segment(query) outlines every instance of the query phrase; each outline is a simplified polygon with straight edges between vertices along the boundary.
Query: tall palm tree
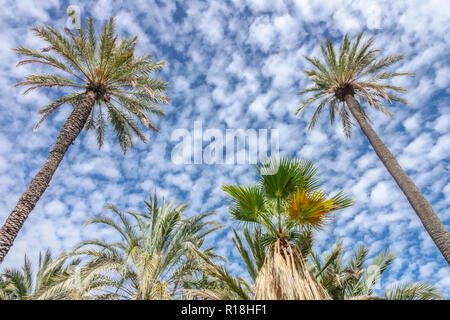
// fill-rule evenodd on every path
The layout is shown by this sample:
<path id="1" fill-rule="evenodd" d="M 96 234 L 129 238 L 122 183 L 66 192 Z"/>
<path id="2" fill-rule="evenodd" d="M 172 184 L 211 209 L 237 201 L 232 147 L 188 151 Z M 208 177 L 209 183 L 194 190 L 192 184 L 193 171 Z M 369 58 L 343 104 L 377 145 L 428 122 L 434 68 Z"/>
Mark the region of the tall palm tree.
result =
<path id="1" fill-rule="evenodd" d="M 385 145 L 370 125 L 371 120 L 360 104 L 359 100 L 393 118 L 393 116 L 382 103 L 383 99 L 388 102 L 397 101 L 408 105 L 405 100 L 389 91 L 404 93 L 406 89 L 386 83 L 385 81 L 399 76 L 408 76 L 414 74 L 406 72 L 391 72 L 385 70 L 403 59 L 403 55 L 388 56 L 378 59 L 377 54 L 378 50 L 372 48 L 374 37 L 361 44 L 363 33 L 362 31 L 353 44 L 346 34 L 339 52 L 336 54 L 332 41 L 328 40 L 325 45 L 321 45 L 324 62 L 314 58 L 304 57 L 316 68 L 305 72 L 314 85 L 299 92 L 300 95 L 310 93 L 314 94 L 302 103 L 296 112 L 296 116 L 303 112 L 305 108 L 314 103 L 318 103 L 308 129 L 314 128 L 319 116 L 324 109 L 328 108 L 331 123 L 333 124 L 337 115 L 341 118 L 344 131 L 347 137 L 350 138 L 352 124 L 349 113 L 352 115 L 367 138 L 378 156 L 399 186 L 422 222 L 425 228 L 446 260 L 450 265 L 450 235 L 429 203 L 412 180 L 401 167 L 394 156 Z"/>
<path id="2" fill-rule="evenodd" d="M 111 123 L 124 154 L 128 147 L 133 147 L 132 135 L 134 134 L 145 143 L 146 138 L 136 121 L 140 121 L 145 127 L 158 131 L 147 115 L 151 114 L 162 117 L 165 112 L 156 104 L 169 102 L 165 92 L 167 83 L 150 77 L 164 66 L 166 62 L 154 62 L 150 55 L 136 56 L 134 52 L 137 44 L 137 38 L 117 40 L 113 17 L 104 26 L 103 32 L 97 40 L 92 19 L 87 19 L 87 28 L 79 28 L 77 36 L 66 27 L 67 37 L 48 25 L 32 29 L 37 36 L 50 45 L 40 51 L 21 47 L 14 49 L 18 54 L 28 58 L 19 62 L 18 66 L 33 63 L 50 67 L 55 74 L 35 74 L 26 76 L 26 81 L 20 82 L 15 86 L 29 86 L 24 94 L 38 88 L 48 88 L 55 87 L 70 90 L 42 108 L 39 113 L 44 115 L 35 127 L 36 131 L 43 121 L 64 104 L 72 104 L 73 110 L 62 127 L 56 141 L 43 166 L 33 179 L 0 230 L 0 263 L 2 262 L 23 224 L 48 186 L 54 173 L 68 149 L 84 128 L 95 130 L 99 147 L 103 145 L 107 122 Z"/>
<path id="3" fill-rule="evenodd" d="M 382 276 L 396 258 L 390 251 L 382 251 L 372 259 L 370 263 L 367 263 L 367 258 L 369 253 L 369 249 L 363 245 L 354 250 L 345 265 L 343 261 L 343 243 L 338 239 L 330 251 L 322 254 L 322 260 L 319 254 L 311 251 L 308 268 L 328 291 L 332 298 L 336 300 L 360 299 L 415 300 L 426 300 L 443 299 L 442 295 L 436 287 L 422 282 L 410 283 L 405 282 L 389 286 L 384 291 L 384 297 L 373 296 L 375 287 L 380 281 Z"/>
<path id="4" fill-rule="evenodd" d="M 52 295 L 46 294 L 46 291 L 58 282 L 60 278 L 72 273 L 73 269 L 80 263 L 80 259 L 75 259 L 67 264 L 63 254 L 55 259 L 52 256 L 51 252 L 48 250 L 42 255 L 40 252 L 37 271 L 33 276 L 31 262 L 25 257 L 23 266 L 19 269 L 14 268 L 4 270 L 0 275 L 3 285 L 0 285 L 0 299 L 27 300 L 40 299 L 43 294 L 46 299 L 60 299 L 68 293 L 60 291 Z"/>
<path id="5" fill-rule="evenodd" d="M 213 252 L 213 248 L 202 248 L 206 236 L 220 227 L 211 220 L 205 220 L 214 213 L 201 214 L 184 220 L 181 214 L 186 210 L 187 204 L 176 205 L 172 202 L 168 203 L 164 201 L 159 205 L 156 195 L 148 201 L 145 201 L 146 213 L 122 212 L 113 205 L 105 206 L 114 213 L 116 219 L 105 216 L 89 219 L 87 224 L 99 224 L 112 229 L 121 237 L 120 241 L 108 242 L 97 240 L 89 240 L 82 243 L 75 249 L 73 255 L 82 257 L 86 261 L 82 266 L 80 273 L 81 282 L 77 285 L 82 287 L 80 299 L 92 298 L 103 299 L 134 299 L 139 300 L 170 299 L 183 296 L 183 282 L 190 282 L 204 271 L 204 264 L 197 254 L 199 252 L 209 259 L 213 259 L 217 257 Z M 73 279 L 67 279 L 69 287 L 74 284 Z"/>
<path id="6" fill-rule="evenodd" d="M 293 299 L 329 299 L 329 295 L 309 273 L 305 266 L 304 258 L 293 243 L 299 233 L 314 229 L 320 229 L 333 212 L 351 205 L 352 202 L 342 191 L 329 199 L 320 188 L 321 184 L 316 176 L 318 171 L 312 162 L 308 161 L 285 158 L 278 160 L 272 158 L 266 163 L 262 163 L 257 166 L 259 182 L 251 187 L 225 185 L 221 187 L 230 197 L 231 201 L 230 214 L 238 221 L 261 228 L 265 234 L 264 241 L 270 245 L 261 267 L 255 279 L 255 299 L 274 299 L 278 300 Z M 266 170 L 272 168 L 277 170 Z"/>

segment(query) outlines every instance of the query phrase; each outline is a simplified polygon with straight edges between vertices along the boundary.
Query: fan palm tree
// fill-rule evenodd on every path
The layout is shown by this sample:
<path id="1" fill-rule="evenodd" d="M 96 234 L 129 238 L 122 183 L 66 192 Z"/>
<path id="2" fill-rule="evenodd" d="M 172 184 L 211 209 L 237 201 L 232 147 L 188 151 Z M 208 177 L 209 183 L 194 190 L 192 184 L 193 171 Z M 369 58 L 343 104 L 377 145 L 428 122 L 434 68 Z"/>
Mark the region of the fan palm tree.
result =
<path id="1" fill-rule="evenodd" d="M 40 299 L 43 294 L 46 299 L 60 299 L 68 293 L 54 290 L 53 295 L 46 294 L 46 291 L 58 282 L 60 278 L 72 273 L 72 270 L 80 263 L 80 259 L 74 259 L 68 264 L 64 263 L 67 261 L 63 258 L 64 254 L 54 259 L 51 253 L 48 249 L 43 255 L 40 252 L 39 257 L 37 273 L 33 275 L 31 263 L 25 255 L 24 264 L 20 269 L 6 269 L 0 274 L 0 278 L 3 279 L 0 291 L 0 299 L 26 300 L 35 299 Z"/>
<path id="2" fill-rule="evenodd" d="M 24 93 L 25 94 L 35 89 L 56 87 L 70 90 L 42 108 L 39 112 L 43 116 L 34 129 L 37 130 L 41 123 L 64 104 L 70 104 L 74 107 L 72 112 L 61 129 L 55 144 L 51 150 L 45 163 L 32 180 L 0 230 L 0 263 L 2 262 L 23 224 L 48 186 L 54 173 L 68 149 L 84 128 L 95 131 L 99 147 L 103 145 L 107 121 L 112 125 L 124 154 L 128 147 L 133 147 L 133 134 L 146 143 L 146 138 L 136 120 L 140 121 L 145 127 L 158 131 L 147 114 L 152 114 L 160 117 L 165 114 L 158 104 L 169 102 L 165 92 L 167 83 L 150 77 L 164 66 L 165 62 L 154 62 L 150 55 L 135 56 L 134 52 L 137 44 L 137 38 L 117 40 L 114 27 L 114 21 L 112 17 L 104 26 L 102 33 L 97 40 L 92 20 L 87 18 L 87 28 L 79 28 L 77 36 L 66 27 L 67 37 L 48 25 L 32 29 L 35 34 L 50 45 L 41 51 L 20 47 L 14 50 L 19 54 L 27 58 L 17 64 L 19 66 L 32 63 L 51 67 L 55 74 L 35 74 L 26 76 L 26 81 L 20 82 L 15 86 L 28 86 Z"/>
<path id="3" fill-rule="evenodd" d="M 304 57 L 316 68 L 305 72 L 314 85 L 297 93 L 301 94 L 314 93 L 311 97 L 305 100 L 298 108 L 296 116 L 303 112 L 310 104 L 318 103 L 310 123 L 309 129 L 313 128 L 323 110 L 328 109 L 331 123 L 333 124 L 337 114 L 341 119 L 344 131 L 347 137 L 351 137 L 352 124 L 349 113 L 352 115 L 367 138 L 380 159 L 399 186 L 420 219 L 425 228 L 448 263 L 450 264 L 450 235 L 429 203 L 412 180 L 401 167 L 394 156 L 385 145 L 370 125 L 371 120 L 359 101 L 364 102 L 369 106 L 384 113 L 389 116 L 394 117 L 383 104 L 383 100 L 388 102 L 397 101 L 408 105 L 405 100 L 389 91 L 405 93 L 406 89 L 386 83 L 384 81 L 400 76 L 409 76 L 414 74 L 407 72 L 391 72 L 385 70 L 403 59 L 403 55 L 388 56 L 378 59 L 377 54 L 378 50 L 371 48 L 375 38 L 370 38 L 367 42 L 361 43 L 363 33 L 361 32 L 353 44 L 346 34 L 339 52 L 336 54 L 332 41 L 328 40 L 325 45 L 321 45 L 324 62 L 314 58 Z"/>
<path id="4" fill-rule="evenodd" d="M 343 248 L 342 241 L 338 240 L 330 251 L 323 254 L 321 259 L 320 255 L 314 252 L 310 253 L 308 268 L 327 290 L 332 298 L 336 300 L 346 300 L 350 299 L 363 300 L 377 299 L 398 300 L 426 300 L 443 299 L 442 295 L 437 288 L 431 285 L 419 282 L 417 283 L 401 283 L 389 286 L 384 291 L 384 297 L 373 296 L 375 287 L 380 281 L 382 276 L 396 258 L 390 251 L 382 251 L 372 259 L 370 263 L 367 263 L 367 257 L 369 253 L 369 249 L 362 245 L 353 252 L 345 265 L 343 259 Z"/>
<path id="5" fill-rule="evenodd" d="M 235 220 L 263 229 L 265 236 L 264 241 L 271 246 L 265 256 L 264 261 L 255 279 L 255 299 L 329 299 L 328 294 L 309 273 L 305 266 L 305 262 L 299 250 L 293 244 L 299 233 L 315 229 L 321 229 L 333 212 L 351 205 L 352 201 L 342 191 L 329 199 L 320 188 L 321 184 L 316 176 L 318 171 L 311 161 L 283 159 L 277 160 L 273 158 L 257 166 L 259 183 L 251 187 L 225 185 L 221 187 L 230 196 L 231 204 L 229 211 Z M 252 271 L 253 277 L 257 273 Z"/>
<path id="6" fill-rule="evenodd" d="M 212 221 L 205 219 L 214 213 L 201 214 L 187 219 L 182 219 L 182 213 L 186 210 L 187 204 L 176 205 L 172 202 L 166 204 L 164 198 L 160 206 L 155 194 L 149 201 L 145 201 L 146 213 L 129 212 L 122 212 L 112 204 L 105 207 L 111 210 L 118 219 L 102 216 L 88 220 L 87 225 L 98 224 L 110 228 L 120 236 L 121 240 L 117 242 L 107 242 L 99 240 L 89 240 L 82 243 L 75 249 L 73 255 L 82 257 L 88 260 L 83 264 L 80 275 L 86 289 L 80 298 L 123 299 L 147 300 L 152 299 L 170 299 L 183 296 L 183 282 L 191 282 L 197 275 L 201 275 L 204 271 L 204 264 L 197 254 L 199 252 L 209 259 L 217 258 L 212 248 L 201 249 L 206 236 L 220 227 Z"/>

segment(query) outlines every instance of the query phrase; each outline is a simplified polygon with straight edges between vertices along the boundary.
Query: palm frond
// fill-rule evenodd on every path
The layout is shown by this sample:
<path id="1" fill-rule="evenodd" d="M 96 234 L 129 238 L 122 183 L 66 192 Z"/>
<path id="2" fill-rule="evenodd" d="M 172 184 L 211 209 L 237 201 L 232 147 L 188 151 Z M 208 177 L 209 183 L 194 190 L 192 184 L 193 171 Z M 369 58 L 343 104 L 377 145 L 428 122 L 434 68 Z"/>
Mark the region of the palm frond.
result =
<path id="1" fill-rule="evenodd" d="M 436 287 L 428 284 L 419 282 L 420 283 L 400 283 L 391 287 L 389 290 L 385 290 L 385 298 L 389 300 L 441 300 L 445 298 L 443 296 Z"/>
<path id="2" fill-rule="evenodd" d="M 265 209 L 265 204 L 264 199 L 263 192 L 259 186 L 253 186 L 249 187 L 241 186 L 223 185 L 222 190 L 226 192 L 230 196 L 230 200 L 232 204 L 229 210 L 230 214 L 237 220 L 245 222 L 260 223 L 262 219 L 261 216 Z"/>

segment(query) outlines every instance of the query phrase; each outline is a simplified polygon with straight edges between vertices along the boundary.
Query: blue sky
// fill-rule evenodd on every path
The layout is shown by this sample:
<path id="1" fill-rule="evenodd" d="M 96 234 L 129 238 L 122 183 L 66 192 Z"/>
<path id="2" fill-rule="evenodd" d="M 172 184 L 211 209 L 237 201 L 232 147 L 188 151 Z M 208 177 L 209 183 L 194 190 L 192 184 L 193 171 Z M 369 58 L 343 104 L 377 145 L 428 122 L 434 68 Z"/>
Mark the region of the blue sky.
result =
<path id="1" fill-rule="evenodd" d="M 449 103 L 450 63 L 449 59 L 450 5 L 449 1 L 262 1 L 71 1 L 0 1 L 0 164 L 0 223 L 4 221 L 31 179 L 43 163 L 71 107 L 65 106 L 42 125 L 37 133 L 32 130 L 38 119 L 37 110 L 52 98 L 58 95 L 59 91 L 36 91 L 25 96 L 11 86 L 36 68 L 32 66 L 15 68 L 18 58 L 10 48 L 21 46 L 40 48 L 44 45 L 28 31 L 30 27 L 47 23 L 60 29 L 66 25 L 66 7 L 70 4 L 80 6 L 82 19 L 89 15 L 95 18 L 98 27 L 112 15 L 116 17 L 118 33 L 122 36 L 139 35 L 138 54 L 151 53 L 155 59 L 167 61 L 167 66 L 157 76 L 169 82 L 170 105 L 164 107 L 168 116 L 156 122 L 162 133 L 147 133 L 148 144 L 139 143 L 124 157 L 113 136 L 109 134 L 104 147 L 99 151 L 93 134 L 84 132 L 70 149 L 56 173 L 48 189 L 30 216 L 1 267 L 21 266 L 25 252 L 35 262 L 40 251 L 50 248 L 56 253 L 70 249 L 82 240 L 98 237 L 109 239 L 114 237 L 109 231 L 95 226 L 81 227 L 88 217 L 102 214 L 102 205 L 108 201 L 123 209 L 142 209 L 141 202 L 155 190 L 168 199 L 191 203 L 186 215 L 214 210 L 227 228 L 210 240 L 218 246 L 218 253 L 230 258 L 229 268 L 237 275 L 244 272 L 232 242 L 225 194 L 219 189 L 222 184 L 250 184 L 256 179 L 252 165 L 182 165 L 171 162 L 172 132 L 177 129 L 193 130 L 194 121 L 201 120 L 205 129 L 279 129 L 280 154 L 312 159 L 320 168 L 327 192 L 343 189 L 355 198 L 355 206 L 340 212 L 324 231 L 316 235 L 318 250 L 327 250 L 338 237 L 343 239 L 348 252 L 362 243 L 371 248 L 371 256 L 389 247 L 398 258 L 384 278 L 382 286 L 400 281 L 425 281 L 440 287 L 446 296 L 450 296 L 450 270 L 404 197 L 359 130 L 355 127 L 352 139 L 346 139 L 340 126 L 331 127 L 325 114 L 313 131 L 307 132 L 307 122 L 311 117 L 310 110 L 297 119 L 293 115 L 302 99 L 294 93 L 310 84 L 302 71 L 309 67 L 303 55 L 320 55 L 319 44 L 329 38 L 339 42 L 347 31 L 352 38 L 361 30 L 376 37 L 375 46 L 381 49 L 381 55 L 405 53 L 405 60 L 397 66 L 399 70 L 415 72 L 417 76 L 400 79 L 396 82 L 411 90 L 406 96 L 412 105 L 408 107 L 394 103 L 389 109 L 397 116 L 392 120 L 379 113 L 369 111 L 376 131 L 424 193 L 445 225 L 450 228 L 450 183 L 449 179 L 450 123 Z"/>

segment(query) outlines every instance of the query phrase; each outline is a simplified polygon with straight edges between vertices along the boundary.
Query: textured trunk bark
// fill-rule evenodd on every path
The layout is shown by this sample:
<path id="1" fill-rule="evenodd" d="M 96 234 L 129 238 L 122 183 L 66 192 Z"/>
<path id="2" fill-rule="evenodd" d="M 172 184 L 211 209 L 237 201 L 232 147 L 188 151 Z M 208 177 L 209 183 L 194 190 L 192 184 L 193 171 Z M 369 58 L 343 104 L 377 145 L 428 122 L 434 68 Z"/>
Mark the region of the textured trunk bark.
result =
<path id="1" fill-rule="evenodd" d="M 353 116 L 357 121 L 361 129 L 366 136 L 378 156 L 399 186 L 403 192 L 429 234 L 449 265 L 450 265 L 450 235 L 429 203 L 412 180 L 401 167 L 393 155 L 378 136 L 363 116 L 360 110 L 360 106 L 358 102 L 353 96 L 348 94 L 345 98 L 346 103 L 350 110 Z"/>
<path id="2" fill-rule="evenodd" d="M 51 150 L 47 159 L 43 166 L 35 176 L 9 216 L 0 230 L 0 265 L 10 249 L 19 231 L 30 213 L 48 186 L 54 173 L 69 147 L 81 132 L 95 103 L 96 95 L 93 91 L 88 91 L 84 97 L 70 115 L 63 126 L 58 136 L 55 144 Z"/>

